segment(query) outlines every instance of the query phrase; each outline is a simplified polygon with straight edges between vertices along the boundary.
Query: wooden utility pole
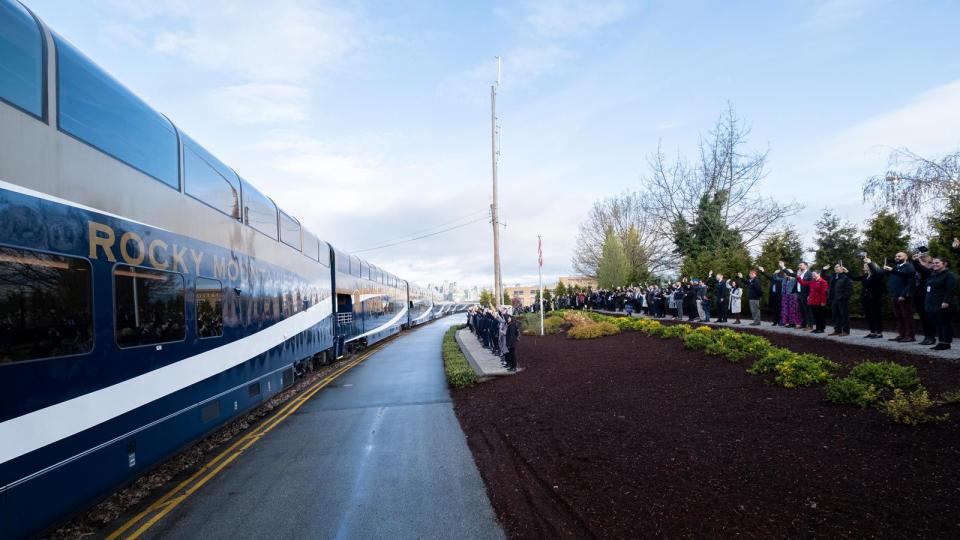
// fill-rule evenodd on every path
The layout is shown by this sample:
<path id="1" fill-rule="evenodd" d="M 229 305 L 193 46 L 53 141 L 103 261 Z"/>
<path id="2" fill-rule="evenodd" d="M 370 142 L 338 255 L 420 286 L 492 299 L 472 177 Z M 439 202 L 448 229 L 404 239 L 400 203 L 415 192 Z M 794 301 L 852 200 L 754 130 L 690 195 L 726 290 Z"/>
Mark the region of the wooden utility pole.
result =
<path id="1" fill-rule="evenodd" d="M 499 239 L 498 204 L 497 173 L 499 153 L 498 142 L 498 124 L 496 114 L 496 93 L 500 83 L 500 58 L 498 55 L 497 60 L 497 80 L 491 87 L 491 138 L 492 144 L 491 148 L 492 162 L 492 190 L 491 221 L 493 229 L 494 273 L 494 289 L 495 301 L 494 306 L 500 306 L 503 300 L 500 266 Z"/>

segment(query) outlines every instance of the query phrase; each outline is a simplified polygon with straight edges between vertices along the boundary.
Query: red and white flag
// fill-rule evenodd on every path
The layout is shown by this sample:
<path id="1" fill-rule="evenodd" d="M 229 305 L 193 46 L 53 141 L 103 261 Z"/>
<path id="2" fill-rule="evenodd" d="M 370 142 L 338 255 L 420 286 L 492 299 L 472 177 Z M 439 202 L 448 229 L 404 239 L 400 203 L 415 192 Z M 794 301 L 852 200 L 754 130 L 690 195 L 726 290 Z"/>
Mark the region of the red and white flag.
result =
<path id="1" fill-rule="evenodd" d="M 538 258 L 539 266 L 542 267 L 543 263 L 542 241 L 541 237 L 539 235 L 538 237 Z"/>

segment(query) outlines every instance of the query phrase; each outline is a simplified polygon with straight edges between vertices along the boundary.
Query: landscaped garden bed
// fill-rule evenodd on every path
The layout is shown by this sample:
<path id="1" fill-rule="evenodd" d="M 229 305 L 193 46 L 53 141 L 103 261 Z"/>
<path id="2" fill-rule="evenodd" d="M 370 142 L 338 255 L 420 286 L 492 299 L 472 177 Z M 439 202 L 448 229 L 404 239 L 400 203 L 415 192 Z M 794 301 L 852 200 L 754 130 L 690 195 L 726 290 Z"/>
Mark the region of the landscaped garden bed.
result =
<path id="1" fill-rule="evenodd" d="M 821 537 L 960 537 L 960 407 L 947 403 L 932 406 L 928 424 L 899 423 L 883 411 L 887 402 L 899 399 L 886 381 L 905 387 L 900 393 L 908 398 L 922 384 L 932 402 L 941 402 L 960 386 L 960 364 L 797 336 L 763 335 L 764 341 L 724 334 L 720 340 L 688 336 L 717 332 L 665 325 L 648 335 L 621 321 L 622 333 L 595 339 L 574 340 L 563 334 L 523 338 L 518 346 L 524 373 L 453 393 L 456 409 L 500 520 L 511 537 Z M 785 348 L 768 372 L 755 375 L 747 372 L 760 358 Z M 858 403 L 865 384 L 881 397 Z M 891 368 L 882 362 L 894 362 L 909 369 Z M 855 371 L 857 363 L 876 361 Z"/>

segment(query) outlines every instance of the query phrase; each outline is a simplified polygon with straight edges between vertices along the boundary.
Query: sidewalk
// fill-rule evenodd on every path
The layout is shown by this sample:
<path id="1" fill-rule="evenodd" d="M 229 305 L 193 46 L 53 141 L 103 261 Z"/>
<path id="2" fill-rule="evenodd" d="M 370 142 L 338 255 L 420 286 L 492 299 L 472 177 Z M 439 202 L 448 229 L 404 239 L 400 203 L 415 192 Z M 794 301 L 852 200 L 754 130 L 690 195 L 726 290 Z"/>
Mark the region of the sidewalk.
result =
<path id="1" fill-rule="evenodd" d="M 477 338 L 466 327 L 456 332 L 455 336 L 459 346 L 470 364 L 479 377 L 487 377 L 509 375 L 512 374 L 502 366 L 499 358 L 483 347 Z"/>
<path id="2" fill-rule="evenodd" d="M 812 334 L 804 331 L 777 326 L 773 326 L 768 321 L 764 321 L 761 326 L 751 326 L 752 319 L 746 318 L 739 324 L 710 322 L 704 323 L 697 321 L 691 324 L 705 324 L 715 327 L 721 327 L 739 330 L 751 330 L 817 339 L 824 339 L 854 345 L 918 355 L 933 357 L 953 362 L 960 362 L 960 342 L 957 349 L 941 351 L 930 350 L 929 346 L 918 346 L 922 336 L 915 342 L 911 343 L 887 342 L 887 338 L 895 337 L 896 333 L 892 331 L 885 332 L 883 339 L 867 339 L 863 337 L 869 331 L 853 329 L 850 336 L 841 337 L 824 334 Z M 684 319 L 675 321 L 671 318 L 658 319 L 635 313 L 632 317 L 645 318 L 666 322 L 689 323 Z M 626 312 L 613 312 L 602 310 L 593 310 L 598 313 L 616 316 L 625 316 Z M 833 331 L 828 325 L 827 332 Z"/>

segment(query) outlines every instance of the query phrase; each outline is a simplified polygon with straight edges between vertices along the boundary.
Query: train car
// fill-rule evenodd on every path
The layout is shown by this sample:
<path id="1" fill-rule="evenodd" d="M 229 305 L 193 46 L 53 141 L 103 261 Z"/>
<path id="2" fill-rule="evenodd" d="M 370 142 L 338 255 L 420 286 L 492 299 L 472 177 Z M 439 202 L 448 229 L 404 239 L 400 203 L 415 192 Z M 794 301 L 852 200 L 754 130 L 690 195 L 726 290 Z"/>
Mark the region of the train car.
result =
<path id="1" fill-rule="evenodd" d="M 431 293 L 429 289 L 411 284 L 409 288 L 409 311 L 408 326 L 413 327 L 430 321 L 435 319 L 435 295 Z"/>
<path id="2" fill-rule="evenodd" d="M 349 255 L 336 249 L 331 249 L 332 272 L 336 298 L 336 315 L 340 352 L 365 347 L 399 332 L 408 321 L 407 282 L 355 256 Z"/>
<path id="3" fill-rule="evenodd" d="M 371 343 L 398 331 L 408 319 L 407 282 L 331 247 L 241 176 L 124 87 L 15 0 L 0 0 L 0 538 L 21 538 L 38 533 L 294 382 L 298 368 L 330 359 L 351 342 Z"/>

